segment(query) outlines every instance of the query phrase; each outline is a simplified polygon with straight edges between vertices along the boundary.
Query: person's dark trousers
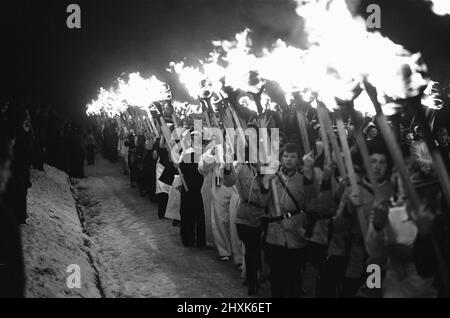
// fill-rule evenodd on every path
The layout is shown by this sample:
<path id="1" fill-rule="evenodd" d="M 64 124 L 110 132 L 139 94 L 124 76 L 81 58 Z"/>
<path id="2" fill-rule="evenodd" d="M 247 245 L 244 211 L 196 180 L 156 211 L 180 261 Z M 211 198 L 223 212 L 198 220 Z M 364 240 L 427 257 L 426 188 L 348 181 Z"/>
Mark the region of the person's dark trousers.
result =
<path id="1" fill-rule="evenodd" d="M 94 145 L 88 145 L 87 148 L 87 161 L 88 165 L 92 165 L 95 164 L 95 149 Z"/>
<path id="2" fill-rule="evenodd" d="M 154 202 L 156 201 L 156 196 L 155 192 L 156 188 L 156 161 L 152 159 L 146 169 L 147 170 L 146 174 L 148 179 L 147 186 L 147 191 L 149 195 L 151 201 Z"/>
<path id="3" fill-rule="evenodd" d="M 192 247 L 195 243 L 195 224 L 194 211 L 193 211 L 182 206 L 180 210 L 180 234 L 183 246 L 188 247 Z"/>
<path id="4" fill-rule="evenodd" d="M 319 244 L 315 242 L 310 242 L 308 249 L 308 262 L 317 270 L 318 274 L 316 278 L 316 297 L 323 298 L 321 287 L 322 283 L 321 282 L 321 277 L 324 270 L 324 266 L 327 256 L 328 245 Z"/>
<path id="5" fill-rule="evenodd" d="M 130 179 L 130 183 L 134 188 L 136 181 L 137 183 L 137 164 L 133 161 L 135 160 L 131 160 L 131 156 L 129 156 L 129 161 L 128 159 L 129 165 Z"/>
<path id="6" fill-rule="evenodd" d="M 301 297 L 302 291 L 302 268 L 307 261 L 308 252 L 307 247 L 289 249 L 280 245 L 267 244 L 268 259 L 270 268 L 271 292 L 273 298 L 297 298 Z"/>
<path id="7" fill-rule="evenodd" d="M 258 272 L 261 268 L 261 259 L 262 237 L 262 232 L 261 228 L 252 227 L 242 224 L 236 224 L 236 227 L 239 238 L 243 243 L 245 247 L 245 257 L 246 276 L 249 292 L 258 289 Z"/>
<path id="8" fill-rule="evenodd" d="M 103 157 L 104 159 L 108 159 L 108 149 L 107 140 L 107 136 L 105 136 L 102 143 L 102 149 Z"/>
<path id="9" fill-rule="evenodd" d="M 201 194 L 199 193 L 185 192 L 184 189 L 181 193 L 181 201 L 180 214 L 181 218 L 180 223 L 180 233 L 183 245 L 187 247 L 196 245 L 198 247 L 206 247 L 206 239 L 205 218 Z"/>
<path id="10" fill-rule="evenodd" d="M 166 193 L 159 193 L 157 194 L 158 208 L 158 216 L 160 219 L 164 218 L 167 205 L 168 201 L 168 194 Z"/>
<path id="11" fill-rule="evenodd" d="M 196 211 L 195 218 L 196 241 L 196 246 L 201 248 L 206 247 L 206 230 L 205 217 L 202 198 L 200 194 L 200 198 L 198 198 L 199 202 L 201 202 L 201 206 L 197 206 L 195 210 Z"/>
<path id="12" fill-rule="evenodd" d="M 342 290 L 342 286 L 344 278 L 346 268 L 347 264 L 347 256 L 338 256 L 334 255 L 328 257 L 325 262 L 321 276 L 320 283 L 321 296 L 328 298 L 337 298 L 340 294 L 340 290 Z"/>
<path id="13" fill-rule="evenodd" d="M 143 169 L 139 169 L 139 166 L 137 169 L 137 178 L 136 176 L 137 186 L 139 191 L 141 194 L 144 190 L 145 192 L 145 178 Z"/>
<path id="14" fill-rule="evenodd" d="M 148 188 L 149 176 L 147 168 L 144 165 L 141 170 L 140 168 L 138 171 L 138 173 L 137 182 L 139 191 L 142 197 L 148 193 Z"/>

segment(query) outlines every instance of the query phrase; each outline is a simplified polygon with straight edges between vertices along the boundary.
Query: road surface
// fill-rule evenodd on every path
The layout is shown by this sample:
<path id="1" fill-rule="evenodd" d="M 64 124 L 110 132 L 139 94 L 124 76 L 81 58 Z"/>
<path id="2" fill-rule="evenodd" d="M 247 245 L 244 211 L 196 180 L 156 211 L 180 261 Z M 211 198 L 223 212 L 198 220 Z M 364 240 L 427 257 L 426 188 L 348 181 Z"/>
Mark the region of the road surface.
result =
<path id="1" fill-rule="evenodd" d="M 77 180 L 75 185 L 78 190 L 79 202 L 84 208 L 87 231 L 97 245 L 112 281 L 107 283 L 115 285 L 116 296 L 124 297 L 247 297 L 247 288 L 242 285 L 241 274 L 232 261 L 222 262 L 214 249 L 183 248 L 179 234 L 179 227 L 173 227 L 171 220 L 160 220 L 157 215 L 157 206 L 148 199 L 140 197 L 138 191 L 129 187 L 129 179 L 121 173 L 120 166 L 97 157 L 95 166 L 85 166 L 87 178 Z M 262 285 L 259 297 L 270 297 L 268 283 Z"/>

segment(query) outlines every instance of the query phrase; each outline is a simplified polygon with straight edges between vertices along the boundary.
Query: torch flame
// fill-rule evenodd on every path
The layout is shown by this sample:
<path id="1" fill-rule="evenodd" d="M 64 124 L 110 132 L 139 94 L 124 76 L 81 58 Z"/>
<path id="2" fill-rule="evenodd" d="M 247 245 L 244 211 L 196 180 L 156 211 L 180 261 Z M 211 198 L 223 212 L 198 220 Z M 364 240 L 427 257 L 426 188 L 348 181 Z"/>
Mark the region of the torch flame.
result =
<path id="1" fill-rule="evenodd" d="M 119 78 L 118 81 L 118 86 L 117 90 L 111 87 L 108 91 L 101 87 L 97 95 L 97 98 L 87 105 L 87 109 L 86 113 L 89 115 L 94 114 L 99 114 L 103 111 L 111 118 L 124 112 L 125 112 L 128 106 L 136 106 L 143 109 L 148 108 L 152 102 L 165 99 L 166 93 L 166 89 L 163 82 L 158 80 L 154 75 L 147 79 L 143 78 L 139 73 L 130 73 L 127 80 Z"/>
<path id="2" fill-rule="evenodd" d="M 429 0 L 427 1 L 432 2 L 432 8 L 433 12 L 437 15 L 442 15 L 440 16 L 446 15 L 450 15 L 450 1 L 446 0 Z"/>
<path id="3" fill-rule="evenodd" d="M 305 59 L 306 64 L 314 65 L 316 74 L 307 84 L 315 91 L 325 99 L 329 101 L 332 96 L 339 97 L 338 92 L 346 92 L 345 87 L 348 83 L 366 78 L 382 93 L 393 98 L 406 98 L 419 95 L 428 82 L 423 75 L 427 69 L 419 61 L 418 56 L 412 54 L 379 33 L 367 31 L 365 21 L 360 17 L 353 17 L 345 1 L 327 0 L 316 0 L 302 1 L 298 0 L 297 13 L 304 18 L 310 46 Z M 403 76 L 402 70 L 408 68 L 410 72 L 409 76 Z"/>

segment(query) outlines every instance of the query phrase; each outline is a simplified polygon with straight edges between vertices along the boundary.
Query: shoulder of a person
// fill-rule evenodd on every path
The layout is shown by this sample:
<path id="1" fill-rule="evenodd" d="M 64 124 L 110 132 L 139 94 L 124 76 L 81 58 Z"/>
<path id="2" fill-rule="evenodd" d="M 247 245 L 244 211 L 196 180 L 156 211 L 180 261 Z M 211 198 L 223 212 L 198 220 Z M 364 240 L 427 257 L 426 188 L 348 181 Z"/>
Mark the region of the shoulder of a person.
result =
<path id="1" fill-rule="evenodd" d="M 300 172 L 296 172 L 294 176 L 292 178 L 295 182 L 299 182 L 303 181 L 304 177 L 305 176 L 301 173 Z"/>

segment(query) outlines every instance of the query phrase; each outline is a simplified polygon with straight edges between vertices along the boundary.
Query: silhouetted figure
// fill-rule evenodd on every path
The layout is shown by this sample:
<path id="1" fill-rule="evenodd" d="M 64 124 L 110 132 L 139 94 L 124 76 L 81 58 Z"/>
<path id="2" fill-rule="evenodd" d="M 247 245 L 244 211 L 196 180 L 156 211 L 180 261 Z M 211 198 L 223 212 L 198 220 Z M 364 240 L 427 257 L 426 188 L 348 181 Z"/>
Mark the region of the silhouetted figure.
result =
<path id="1" fill-rule="evenodd" d="M 15 219 L 18 224 L 25 224 L 27 215 L 27 205 L 26 200 L 28 188 L 31 187 L 30 178 L 30 166 L 32 162 L 32 137 L 30 123 L 26 113 L 25 109 L 17 109 L 8 119 L 14 127 L 15 135 L 13 150 L 13 160 L 11 166 L 12 177 L 8 184 L 5 196 L 5 203 L 13 214 Z"/>
<path id="2" fill-rule="evenodd" d="M 85 154 L 83 146 L 83 142 L 80 130 L 77 125 L 73 125 L 70 137 L 69 138 L 68 152 L 70 157 L 69 158 L 69 176 L 73 178 L 85 178 L 84 171 L 84 162 Z"/>
<path id="3" fill-rule="evenodd" d="M 128 147 L 128 163 L 130 175 L 130 184 L 132 188 L 136 187 L 137 175 L 137 169 L 136 152 L 135 135 L 133 131 L 131 131 L 127 138 L 125 142 L 125 146 Z"/>
<path id="4" fill-rule="evenodd" d="M 19 228 L 15 219 L 10 210 L 3 201 L 7 183 L 9 177 L 11 162 L 10 149 L 9 140 L 8 142 L 0 132 L 0 298 L 20 298 L 24 296 L 25 279 L 24 270 L 21 241 Z"/>
<path id="5" fill-rule="evenodd" d="M 181 189 L 181 201 L 180 214 L 181 218 L 180 223 L 180 231 L 182 242 L 185 247 L 193 246 L 200 247 L 206 247 L 206 238 L 205 217 L 201 190 L 203 183 L 203 176 L 198 170 L 198 163 L 200 159 L 201 153 L 191 152 L 188 150 L 179 166 L 183 175 L 183 176 L 188 188 L 188 192 L 183 186 Z"/>
<path id="6" fill-rule="evenodd" d="M 95 164 L 95 141 L 94 136 L 91 130 L 89 130 L 85 138 L 86 148 L 87 163 L 88 165 L 92 165 Z"/>

